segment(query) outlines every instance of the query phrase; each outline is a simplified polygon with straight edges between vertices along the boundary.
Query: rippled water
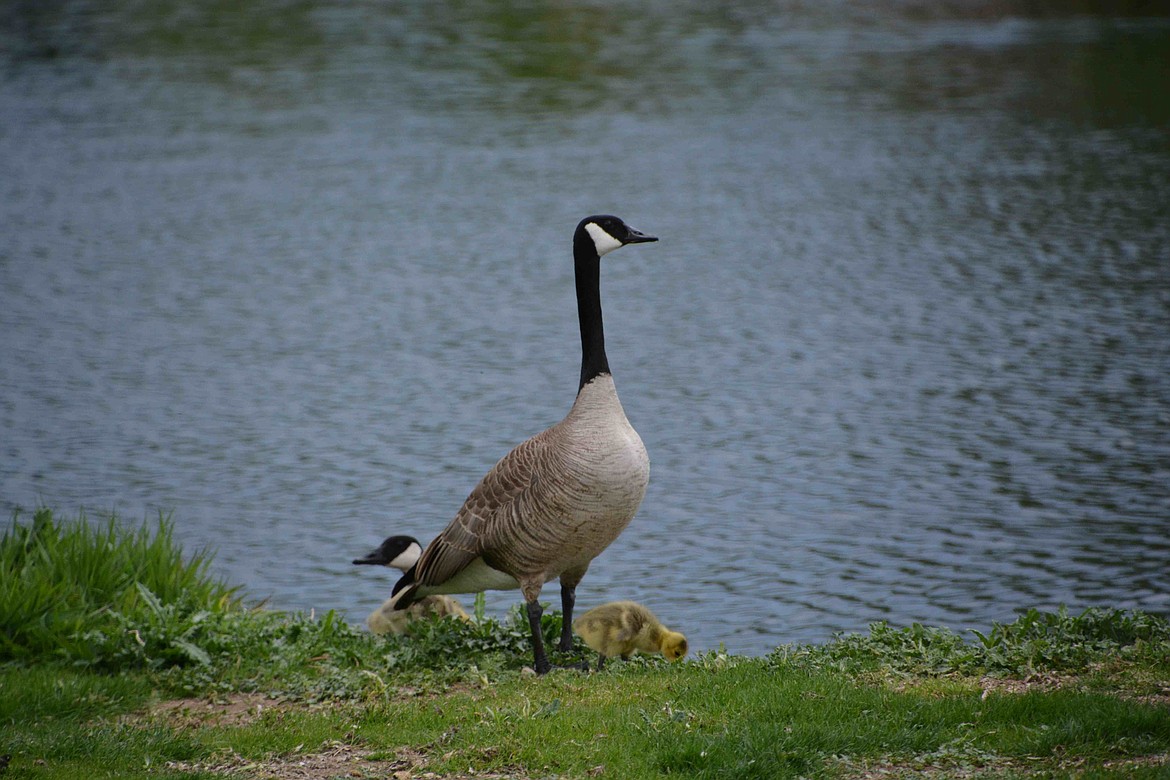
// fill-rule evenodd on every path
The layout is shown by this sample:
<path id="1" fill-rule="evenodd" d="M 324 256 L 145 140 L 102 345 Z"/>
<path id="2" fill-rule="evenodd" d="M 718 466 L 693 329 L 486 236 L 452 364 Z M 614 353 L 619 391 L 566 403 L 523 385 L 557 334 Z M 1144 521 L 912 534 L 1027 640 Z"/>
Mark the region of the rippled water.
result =
<path id="1" fill-rule="evenodd" d="M 184 545 L 216 549 L 216 572 L 281 609 L 343 609 L 356 623 L 387 594 L 393 577 L 348 563 L 391 531 L 428 538 L 443 527 L 477 479 L 507 448 L 559 419 L 571 404 L 580 366 L 568 239 L 580 216 L 610 210 L 663 240 L 607 256 L 602 279 L 609 357 L 627 413 L 652 455 L 652 484 L 638 519 L 593 568 L 578 592 L 583 608 L 614 598 L 638 598 L 690 635 L 694 647 L 760 653 L 786 641 L 814 641 L 882 619 L 980 628 L 1032 606 L 1126 606 L 1170 614 L 1170 22 L 1150 18 L 1011 17 L 1011 2 L 946 10 L 906 2 L 780 11 L 771 4 L 443 4 L 414 8 L 248 1 L 240 4 L 12 3 L 0 30 L 0 470 L 0 509 L 115 510 L 132 522 L 172 510 Z M 495 592 L 488 604 L 501 613 L 519 596 Z"/>

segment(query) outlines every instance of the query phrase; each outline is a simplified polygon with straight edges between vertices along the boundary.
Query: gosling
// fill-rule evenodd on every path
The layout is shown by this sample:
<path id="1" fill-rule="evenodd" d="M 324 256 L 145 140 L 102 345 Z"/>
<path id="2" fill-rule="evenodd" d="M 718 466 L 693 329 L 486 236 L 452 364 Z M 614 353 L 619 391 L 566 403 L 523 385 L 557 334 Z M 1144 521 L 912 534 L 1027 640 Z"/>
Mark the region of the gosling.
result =
<path id="1" fill-rule="evenodd" d="M 436 595 L 423 598 L 404 610 L 395 610 L 391 599 L 385 602 L 366 619 L 370 631 L 379 635 L 407 633 L 411 623 L 421 618 L 433 616 L 438 617 L 453 616 L 466 620 L 470 618 L 456 599 L 445 595 Z M 409 536 L 397 535 L 386 538 L 380 546 L 364 557 L 353 560 L 353 565 L 382 565 L 405 572 L 415 565 L 423 550 L 418 540 Z"/>
<path id="2" fill-rule="evenodd" d="M 648 608 L 634 602 L 620 601 L 605 604 L 588 611 L 573 622 L 573 628 L 584 640 L 588 646 L 599 653 L 597 669 L 601 670 L 607 658 L 617 656 L 626 659 L 635 651 L 653 654 L 661 653 L 668 661 L 676 661 L 688 652 L 687 640 L 683 634 L 666 629 Z"/>

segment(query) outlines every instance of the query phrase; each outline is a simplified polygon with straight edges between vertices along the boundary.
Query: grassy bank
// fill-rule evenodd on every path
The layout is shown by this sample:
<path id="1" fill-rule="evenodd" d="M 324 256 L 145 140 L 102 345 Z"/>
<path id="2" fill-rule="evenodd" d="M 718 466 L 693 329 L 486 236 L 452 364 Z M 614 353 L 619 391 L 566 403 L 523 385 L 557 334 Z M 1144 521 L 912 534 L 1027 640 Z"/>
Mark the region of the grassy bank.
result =
<path id="1" fill-rule="evenodd" d="M 233 589 L 208 577 L 206 556 L 184 558 L 175 548 L 165 519 L 148 532 L 109 522 L 61 524 L 43 509 L 29 523 L 15 522 L 0 542 L 0 751 L 0 778 L 145 777 L 509 777 L 742 777 L 1013 776 L 1170 777 L 1170 622 L 1140 613 L 1104 610 L 1079 614 L 1031 612 L 984 635 L 962 636 L 943 628 L 873 626 L 867 635 L 847 635 L 822 646 L 784 646 L 760 659 L 707 654 L 674 665 L 639 659 L 590 674 L 562 669 L 540 679 L 524 673 L 529 654 L 523 620 L 434 621 L 407 638 L 379 638 L 347 625 L 333 614 L 307 616 L 248 609 Z M 559 614 L 545 618 L 549 641 L 559 633 Z M 586 657 L 581 645 L 562 664 Z"/>

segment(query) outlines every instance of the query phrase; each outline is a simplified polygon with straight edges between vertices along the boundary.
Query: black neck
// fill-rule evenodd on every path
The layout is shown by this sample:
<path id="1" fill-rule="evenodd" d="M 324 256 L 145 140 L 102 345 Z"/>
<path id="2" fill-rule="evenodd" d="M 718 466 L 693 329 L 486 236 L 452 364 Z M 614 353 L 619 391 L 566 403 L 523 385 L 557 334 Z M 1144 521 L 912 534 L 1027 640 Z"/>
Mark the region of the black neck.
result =
<path id="1" fill-rule="evenodd" d="M 582 365 L 579 391 L 590 381 L 600 375 L 610 373 L 605 349 L 600 294 L 600 260 L 591 236 L 583 230 L 579 230 L 574 239 L 575 279 L 582 347 Z"/>

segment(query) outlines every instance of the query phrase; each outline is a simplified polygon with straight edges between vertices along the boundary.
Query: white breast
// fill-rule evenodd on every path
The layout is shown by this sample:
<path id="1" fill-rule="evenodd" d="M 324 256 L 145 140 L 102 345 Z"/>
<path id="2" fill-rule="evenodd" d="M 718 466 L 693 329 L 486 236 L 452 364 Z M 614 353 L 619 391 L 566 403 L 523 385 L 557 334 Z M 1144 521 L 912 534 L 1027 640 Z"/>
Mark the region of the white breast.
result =
<path id="1" fill-rule="evenodd" d="M 427 593 L 470 593 L 488 590 L 509 590 L 519 588 L 519 583 L 515 578 L 503 572 L 491 568 L 481 559 L 476 559 L 452 578 L 442 585 L 427 589 Z"/>
<path id="2" fill-rule="evenodd" d="M 579 507 L 597 520 L 608 519 L 624 524 L 634 515 L 644 496 L 649 478 L 649 459 L 641 438 L 630 424 L 619 401 L 612 378 L 608 375 L 601 375 L 583 387 L 570 413 L 564 422 L 570 445 L 566 448 L 572 455 L 567 467 L 581 489 Z"/>

